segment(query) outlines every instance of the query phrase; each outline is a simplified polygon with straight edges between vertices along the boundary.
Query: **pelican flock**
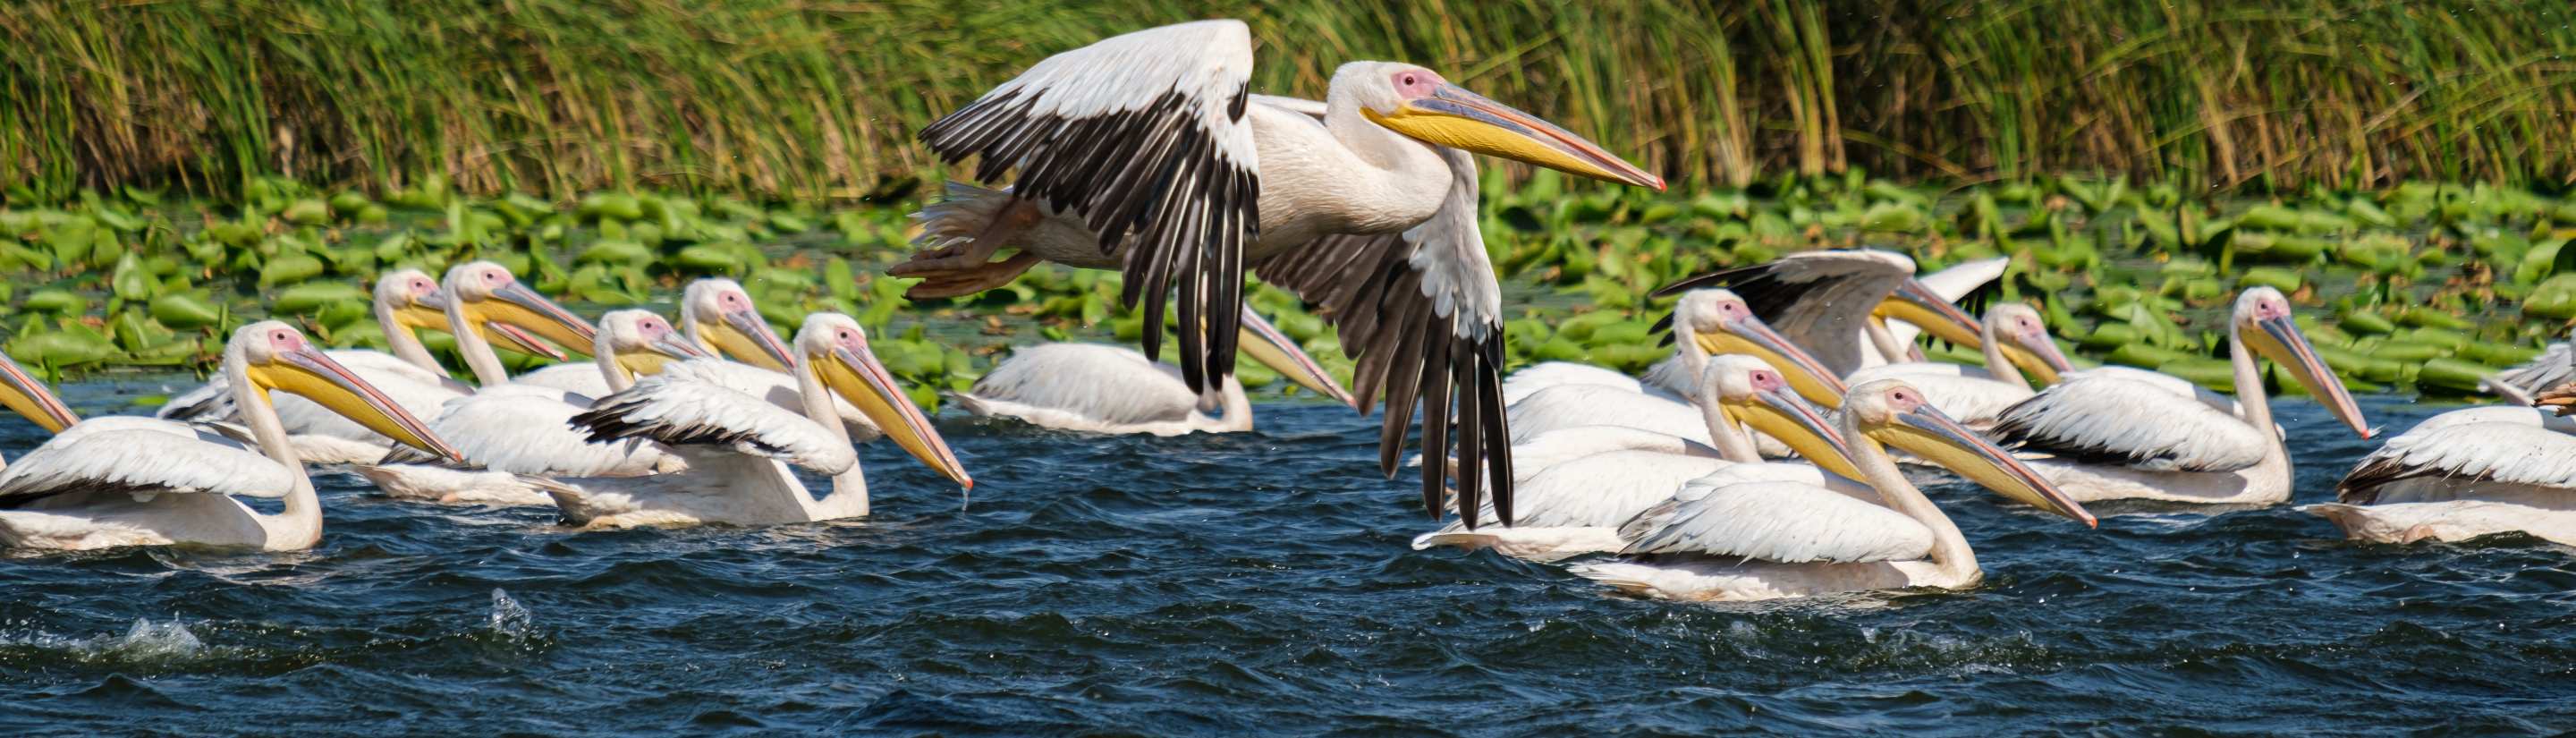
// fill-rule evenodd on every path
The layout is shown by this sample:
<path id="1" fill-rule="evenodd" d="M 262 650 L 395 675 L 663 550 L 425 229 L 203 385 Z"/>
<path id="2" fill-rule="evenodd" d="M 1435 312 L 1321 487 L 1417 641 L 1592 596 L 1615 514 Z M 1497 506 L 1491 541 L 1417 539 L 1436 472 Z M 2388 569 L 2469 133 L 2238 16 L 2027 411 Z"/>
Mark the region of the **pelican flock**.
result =
<path id="1" fill-rule="evenodd" d="M 2268 365 L 2364 440 L 2377 432 L 2298 326 L 2291 295 L 2257 285 L 2238 293 L 2222 329 L 2233 397 L 2145 368 L 2076 366 L 2037 306 L 1974 296 L 2006 273 L 2009 259 L 1978 260 L 1923 274 L 1910 256 L 1872 248 L 1806 251 L 1693 276 L 1662 287 L 1673 351 L 1639 376 L 1572 361 L 1506 367 L 1503 294 L 1480 234 L 1478 154 L 1658 191 L 1665 181 L 1576 134 L 1406 63 L 1356 61 L 1335 68 L 1322 101 L 1251 94 L 1251 31 L 1241 21 L 1209 20 L 1136 31 L 1049 56 L 919 132 L 923 143 L 967 176 L 918 213 L 917 251 L 889 270 L 915 298 L 962 297 L 1004 286 L 1041 263 L 1121 272 L 1124 303 L 1143 317 L 1141 349 L 1070 342 L 1020 347 L 953 398 L 961 415 L 1017 419 L 1073 444 L 1090 435 L 1250 431 L 1255 406 L 1234 369 L 1243 355 L 1325 399 L 1373 413 L 1380 470 L 1393 479 L 1406 442 L 1418 433 L 1419 495 L 1434 524 L 1411 543 L 1563 564 L 1567 580 L 1656 600 L 1755 600 L 1877 590 L 1973 588 L 1985 577 L 1970 539 L 1916 484 L 1945 475 L 2089 528 L 2100 523 L 2087 504 L 2140 500 L 2159 510 L 2274 506 L 2296 496 L 2294 450 L 2275 418 Z M 370 306 L 386 350 L 321 350 L 291 324 L 261 320 L 231 333 L 216 377 L 146 417 L 81 417 L 26 370 L 0 356 L 0 403 L 53 435 L 0 469 L 0 546 L 54 550 L 187 544 L 291 551 L 317 545 L 326 518 L 309 467 L 354 473 L 402 503 L 551 507 L 570 528 L 808 523 L 869 517 L 872 494 L 857 445 L 883 439 L 963 491 L 975 481 L 938 426 L 878 359 L 858 318 L 831 311 L 808 313 L 786 341 L 742 284 L 716 276 L 688 282 L 669 315 L 629 308 L 583 318 L 493 261 L 462 261 L 439 275 L 401 267 L 377 276 Z M 2486 380 L 2510 404 L 2448 411 L 2388 440 L 2340 478 L 2334 500 L 2298 506 L 2356 540 L 2398 544 L 2519 533 L 2576 547 L 2576 355 L 2559 343 L 2533 363 Z M 1347 384 L 1245 303 L 1246 273 L 1299 296 L 1331 324 L 1354 365 Z M 1923 337 L 1976 351 L 1981 366 L 1927 360 Z M 451 373 L 420 332 L 449 333 L 463 371 Z M 558 362 L 513 376 L 501 349 Z M 1162 363 L 1168 307 L 1176 360 Z"/>

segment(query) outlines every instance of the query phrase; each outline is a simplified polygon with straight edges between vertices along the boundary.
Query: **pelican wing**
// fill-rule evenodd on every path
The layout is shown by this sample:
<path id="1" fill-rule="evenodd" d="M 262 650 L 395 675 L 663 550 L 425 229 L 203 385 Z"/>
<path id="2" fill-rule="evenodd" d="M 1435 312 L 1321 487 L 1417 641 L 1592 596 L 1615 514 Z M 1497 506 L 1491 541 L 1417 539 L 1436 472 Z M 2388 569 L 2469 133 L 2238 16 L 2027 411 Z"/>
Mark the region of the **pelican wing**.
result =
<path id="1" fill-rule="evenodd" d="M 1773 329 L 1807 350 L 1829 369 L 1841 376 L 1863 366 L 1865 321 L 1874 309 L 1914 274 L 1915 264 L 1904 255 L 1874 250 L 1797 252 L 1763 264 L 1733 268 L 1691 277 L 1656 291 L 1659 296 L 1704 287 L 1724 287 L 1736 293 Z"/>
<path id="2" fill-rule="evenodd" d="M 603 397 L 611 392 L 607 380 L 595 362 L 570 362 L 551 365 L 520 374 L 511 379 L 511 384 L 548 388 L 589 397 Z"/>
<path id="3" fill-rule="evenodd" d="M 1173 367 L 1151 361 L 1130 349 L 1092 344 L 1045 344 L 1014 349 L 1010 357 L 977 381 L 969 393 L 977 398 L 1059 410 L 1109 424 L 1123 425 L 1185 421 L 1196 408 L 1197 396 L 1191 392 Z"/>
<path id="4" fill-rule="evenodd" d="M 272 497 L 284 495 L 296 482 L 295 473 L 248 445 L 215 433 L 173 423 L 168 428 L 118 427 L 61 436 L 38 447 L 0 473 L 0 507 L 10 507 L 44 497 L 61 494 L 112 492 L 143 493 L 207 493 Z"/>
<path id="5" fill-rule="evenodd" d="M 719 446 L 752 456 L 777 459 L 830 474 L 840 474 L 856 463 L 855 448 L 828 429 L 803 415 L 788 411 L 765 399 L 724 386 L 719 379 L 705 375 L 713 361 L 702 359 L 669 365 L 662 373 L 641 379 L 632 388 L 601 399 L 585 411 L 571 417 L 568 423 L 593 443 L 644 438 L 674 447 Z"/>
<path id="6" fill-rule="evenodd" d="M 2541 355 L 2526 363 L 2498 373 L 2484 382 L 2485 388 L 2522 404 L 2528 404 L 2539 391 L 2576 380 L 2576 352 L 2567 341 L 2549 345 Z"/>
<path id="7" fill-rule="evenodd" d="M 2066 381 L 2004 410 L 1991 433 L 2005 445 L 2084 463 L 2122 465 L 2153 471 L 2217 472 L 2243 469 L 2258 464 L 2272 440 L 2265 435 L 2271 429 L 2257 429 L 2231 414 L 2159 385 L 2116 375 L 2092 375 Z"/>
<path id="8" fill-rule="evenodd" d="M 1240 21 L 1212 19 L 1123 34 L 1047 58 L 975 101 L 924 128 L 919 138 L 951 165 L 978 155 L 975 179 L 992 182 L 1017 169 L 1011 193 L 1078 216 L 1098 235 L 1104 254 L 1126 245 L 1123 301 L 1132 308 L 1143 298 L 1145 355 L 1159 355 L 1166 292 L 1177 286 L 1182 375 L 1196 394 L 1232 373 L 1241 304 L 1243 250 L 1258 237 L 1258 167 L 1251 127 L 1244 122 L 1252 57 L 1249 29 Z"/>
<path id="9" fill-rule="evenodd" d="M 592 405 L 587 399 L 554 389 L 511 384 L 485 388 L 478 392 L 449 402 L 431 425 L 433 431 L 456 447 L 470 464 L 497 471 L 542 476 L 629 476 L 653 473 L 661 466 L 661 451 L 645 443 L 590 444 L 583 435 L 566 427 L 568 422 Z M 398 454 L 396 458 L 410 458 L 410 454 Z"/>
<path id="10" fill-rule="evenodd" d="M 2348 504 L 2375 504 L 2382 486 L 2405 480 L 2428 477 L 2461 482 L 2488 481 L 2565 488 L 2576 495 L 2576 437 L 2533 422 L 2498 421 L 2437 423 L 2440 415 L 2392 439 L 2363 459 L 2337 486 L 2338 501 Z"/>
<path id="11" fill-rule="evenodd" d="M 1454 177 L 1444 205 L 1428 220 L 1398 234 L 1328 236 L 1265 261 L 1255 269 L 1264 280 L 1298 293 L 1336 326 L 1344 349 L 1355 359 L 1354 394 L 1366 404 L 1383 397 L 1387 407 L 1380 438 L 1381 468 L 1392 478 L 1418 403 L 1425 422 L 1421 444 L 1425 458 L 1440 458 L 1456 442 L 1459 517 L 1472 520 L 1488 481 L 1500 521 L 1512 522 L 1509 435 L 1501 396 L 1503 349 L 1499 285 L 1487 257 L 1476 218 L 1478 180 L 1473 160 L 1466 152 L 1441 149 Z M 1447 464 L 1421 464 L 1423 504 L 1437 516 L 1447 480 Z"/>
<path id="12" fill-rule="evenodd" d="M 1632 542 L 1625 553 L 1687 553 L 1746 557 L 1779 563 L 1904 561 L 1926 558 L 1933 545 L 1934 534 L 1925 525 L 1897 511 L 1814 485 L 1792 482 L 1710 483 L 1694 479 L 1669 502 L 1654 507 L 1620 529 Z"/>

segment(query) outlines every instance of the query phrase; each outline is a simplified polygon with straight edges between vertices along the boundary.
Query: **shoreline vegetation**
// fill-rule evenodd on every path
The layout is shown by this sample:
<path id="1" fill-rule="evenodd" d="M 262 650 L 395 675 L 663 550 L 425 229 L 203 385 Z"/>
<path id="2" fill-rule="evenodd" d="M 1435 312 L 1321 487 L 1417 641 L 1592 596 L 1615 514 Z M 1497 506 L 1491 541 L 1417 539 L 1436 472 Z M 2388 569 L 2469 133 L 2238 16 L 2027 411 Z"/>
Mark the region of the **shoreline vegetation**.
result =
<path id="1" fill-rule="evenodd" d="M 1621 3 L 1345 3 L 1299 0 L 1242 8 L 1169 0 L 1074 7 L 1015 0 L 968 6 L 922 2 L 319 2 L 38 0 L 0 17 L 0 317 L 13 357 L 56 373 L 136 366 L 203 370 L 220 330 L 269 315 L 293 318 L 336 347 L 382 340 L 364 308 L 366 281 L 384 268 L 497 258 L 549 293 L 595 308 L 663 300 L 687 277 L 719 273 L 743 280 L 775 323 L 826 307 L 858 314 L 924 405 L 971 382 L 1009 342 L 1133 339 L 1139 322 L 1116 304 L 1117 275 L 1046 268 L 976 299 L 906 302 L 881 270 L 908 250 L 906 219 L 944 174 L 911 133 L 1040 57 L 1123 31 L 1220 13 L 1244 17 L 1260 40 L 1255 89 L 1316 97 L 1339 61 L 1386 57 L 1416 61 L 1580 131 L 1677 182 L 1669 195 L 1615 190 L 1510 166 L 1488 173 L 1483 231 L 1513 300 L 1510 361 L 1583 360 L 1634 371 L 1665 353 L 1646 329 L 1670 304 L 1642 296 L 1678 276 L 1814 247 L 1887 247 L 1933 268 L 1987 255 L 2015 256 L 1997 297 L 2037 302 L 2076 356 L 2173 372 L 2224 387 L 2217 314 L 2239 286 L 2272 284 L 2323 315 L 2310 327 L 2329 363 L 2359 390 L 2458 394 L 2565 333 L 2576 305 L 2576 43 L 2576 11 L 2548 3 L 2282 1 L 2253 8 L 2210 2 Z M 1253 302 L 1336 371 L 1348 369 L 1327 326 L 1265 288 Z"/>

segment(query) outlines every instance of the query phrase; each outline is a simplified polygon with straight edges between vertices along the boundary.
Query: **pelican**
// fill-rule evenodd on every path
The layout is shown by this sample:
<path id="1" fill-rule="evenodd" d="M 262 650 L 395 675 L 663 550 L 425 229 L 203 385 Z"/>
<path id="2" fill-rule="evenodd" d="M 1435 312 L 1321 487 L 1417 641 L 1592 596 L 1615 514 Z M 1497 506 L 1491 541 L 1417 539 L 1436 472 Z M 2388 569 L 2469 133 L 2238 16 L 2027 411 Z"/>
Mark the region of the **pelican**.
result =
<path id="1" fill-rule="evenodd" d="M 2518 366 L 2497 373 L 2481 382 L 2481 389 L 2495 393 L 2518 405 L 2532 405 L 2536 399 L 2535 395 L 2545 389 L 2560 386 L 2576 380 L 2576 349 L 2571 349 L 2569 341 L 2550 343 L 2539 356 Z"/>
<path id="2" fill-rule="evenodd" d="M 675 470 L 680 462 L 643 443 L 594 445 L 565 425 L 570 419 L 593 406 L 592 399 L 553 388 L 504 384 L 449 401 L 429 426 L 444 437 L 455 438 L 466 463 L 486 470 L 462 469 L 435 465 L 375 463 L 355 468 L 392 498 L 456 504 L 514 505 L 551 505 L 552 497 L 518 477 L 522 474 L 631 476 Z M 612 393 L 633 385 L 635 376 L 656 374 L 672 362 L 709 357 L 660 317 L 646 310 L 619 310 L 603 315 L 595 335 L 590 366 Z"/>
<path id="3" fill-rule="evenodd" d="M 952 393 L 962 408 L 975 415 L 1013 417 L 1041 427 L 1111 434 L 1146 433 L 1161 436 L 1249 431 L 1252 427 L 1252 406 L 1239 380 L 1229 375 L 1221 385 L 1222 415 L 1211 417 L 1198 409 L 1198 400 L 1171 365 L 1154 362 L 1131 349 L 1095 344 L 1059 343 L 1020 348 L 964 393 Z M 1293 341 L 1246 308 L 1241 323 L 1240 349 L 1300 386 L 1349 406 L 1359 403 Z"/>
<path id="4" fill-rule="evenodd" d="M 761 398 L 734 391 L 700 372 L 715 363 L 704 360 L 679 362 L 602 401 L 571 421 L 595 442 L 651 441 L 687 460 L 685 471 L 652 476 L 545 479 L 534 482 L 552 495 L 568 522 L 590 528 L 713 523 L 763 525 L 868 516 L 869 494 L 853 446 L 826 397 L 837 393 L 866 412 L 898 447 L 970 490 L 973 482 L 946 443 L 872 355 L 862 328 L 845 314 L 819 313 L 808 316 L 794 339 L 799 358 L 793 370 L 805 405 L 803 416 L 783 411 Z M 817 500 L 796 477 L 788 464 L 831 475 L 830 493 Z"/>
<path id="5" fill-rule="evenodd" d="M 2384 543 L 2409 543 L 2422 540 L 2454 542 L 2498 533 L 2521 532 L 2564 545 L 2576 545 L 2576 434 L 2576 423 L 2531 407 L 2480 407 L 2441 413 L 2392 438 L 2356 465 L 2337 485 L 2337 502 L 2305 505 L 2298 509 L 2329 519 L 2354 540 Z"/>
<path id="6" fill-rule="evenodd" d="M 1858 369 L 1879 364 L 1920 360 L 1911 331 L 1890 326 L 1885 319 L 1892 318 L 1963 346 L 1978 346 L 1979 324 L 1951 303 L 2000 274 L 2002 264 L 1994 260 L 1972 262 L 1917 280 L 1914 262 L 1903 254 L 1878 250 L 1796 252 L 1763 264 L 1728 269 L 1690 277 L 1657 290 L 1656 296 L 1705 287 L 1728 287 L 1740 295 L 1759 316 L 1816 357 L 1838 377 L 1846 377 Z M 1933 280 L 1958 294 L 1941 293 L 1925 280 Z"/>
<path id="7" fill-rule="evenodd" d="M 1566 461 L 1532 475 L 1516 487 L 1520 518 L 1512 527 L 1470 529 L 1461 520 L 1412 541 L 1417 550 L 1439 545 L 1494 549 L 1510 556 L 1546 561 L 1586 553 L 1617 551 L 1626 544 L 1616 535 L 1617 526 L 1671 497 L 1684 482 L 1725 470 L 1749 478 L 1799 480 L 1825 485 L 1831 475 L 1856 476 L 1839 447 L 1844 441 L 1816 409 L 1795 395 L 1784 378 L 1759 360 L 1744 356 L 1720 356 L 1710 360 L 1697 389 L 1707 430 L 1718 441 L 1719 459 L 1641 450 L 1617 450 Z M 1764 462 L 1738 424 L 1757 428 L 1797 446 L 1821 466 Z M 1515 446 L 1514 471 L 1523 468 L 1522 446 Z"/>
<path id="8" fill-rule="evenodd" d="M 1810 401 L 1829 407 L 1839 405 L 1844 387 L 1839 378 L 1799 347 L 1770 328 L 1742 300 L 1726 289 L 1694 290 L 1675 306 L 1675 330 L 1688 332 L 1686 355 L 1698 357 L 1736 353 L 1757 358 L 1783 375 L 1787 383 Z M 1526 443 L 1549 431 L 1589 425 L 1615 425 L 1644 429 L 1712 446 L 1716 444 L 1700 411 L 1683 399 L 1662 397 L 1601 384 L 1573 383 L 1544 388 L 1508 407 L 1513 444 Z M 1704 365 L 1709 360 L 1695 357 L 1690 361 Z"/>
<path id="9" fill-rule="evenodd" d="M 1641 381 L 1611 369 L 1587 364 L 1559 361 L 1542 362 L 1513 372 L 1503 381 L 1502 398 L 1508 407 L 1544 389 L 1562 385 L 1597 385 L 1650 395 L 1677 402 L 1684 402 L 1696 388 L 1709 356 L 1708 350 L 1698 341 L 1674 341 L 1674 353 L 1650 367 Z M 1684 294 L 1676 303 L 1659 330 L 1667 329 L 1672 322 L 1690 327 L 1709 321 L 1701 313 L 1714 314 L 1724 301 L 1735 300 L 1731 294 L 1718 290 L 1699 290 Z"/>
<path id="10" fill-rule="evenodd" d="M 1245 23 L 1214 19 L 1128 33 L 1050 57 L 920 132 L 922 141 L 952 164 L 980 156 L 974 179 L 991 183 L 1016 170 L 1008 191 L 959 189 L 966 197 L 923 212 L 925 250 L 890 273 L 927 279 L 907 294 L 952 297 L 1000 286 L 1038 261 L 1125 272 L 1123 302 L 1156 317 L 1176 290 L 1182 379 L 1195 395 L 1208 393 L 1233 371 L 1244 268 L 1322 308 L 1357 363 L 1354 395 L 1389 405 L 1381 431 L 1380 468 L 1392 478 L 1418 400 L 1426 421 L 1421 444 L 1430 456 L 1447 456 L 1453 438 L 1461 450 L 1460 515 L 1471 516 L 1486 479 L 1507 480 L 1492 490 L 1505 523 L 1511 519 L 1499 388 L 1502 350 L 1500 291 L 1475 223 L 1478 185 L 1472 153 L 1497 156 L 1600 179 L 1663 190 L 1662 179 L 1553 124 L 1467 91 L 1419 65 L 1356 61 L 1337 68 L 1323 103 L 1247 94 L 1253 46 Z M 1425 507 L 1437 507 L 1445 486 L 1446 465 L 1424 464 Z M 1163 324 L 1154 318 L 1143 335 L 1143 355 L 1159 356 Z M 1020 251 L 1009 260 L 987 263 L 1005 245 Z"/>
<path id="11" fill-rule="evenodd" d="M 747 292 L 734 280 L 719 278 L 700 278 L 686 285 L 679 301 L 680 332 L 703 352 L 779 373 L 782 386 L 793 386 L 786 379 L 786 368 L 790 358 L 788 349 L 761 315 Z M 557 364 L 520 375 L 513 382 L 534 386 L 555 388 L 590 397 L 600 397 L 612 392 L 603 373 L 586 364 Z"/>
<path id="12" fill-rule="evenodd" d="M 1882 443 L 1940 463 L 2006 495 L 2092 526 L 2097 521 L 2082 506 L 2025 465 L 1942 412 L 1917 389 L 1892 378 L 1860 385 L 1851 392 L 1839 423 L 1853 462 L 1881 499 L 1875 503 L 1832 490 L 1797 482 L 1692 482 L 1675 499 L 1620 527 L 1631 560 L 1578 564 L 1569 570 L 1629 593 L 1660 599 L 1703 601 L 1758 600 L 1856 591 L 1923 587 L 1961 589 L 1976 586 L 1984 575 L 1970 546 L 1956 525 L 1903 476 Z"/>
<path id="13" fill-rule="evenodd" d="M 49 389 L 31 375 L 4 353 L 0 353 L 0 404 L 35 423 L 49 432 L 59 434 L 82 420 Z M 0 470 L 5 470 L 6 460 L 0 460 Z"/>
<path id="14" fill-rule="evenodd" d="M 2228 329 L 2229 353 L 2234 368 L 2237 411 L 2201 399 L 2186 381 L 2151 372 L 2094 370 L 2067 375 L 2065 381 L 2005 410 L 1991 432 L 2008 447 L 2044 455 L 2029 464 L 2076 500 L 2146 499 L 2176 502 L 2268 505 L 2286 500 L 2292 490 L 2292 467 L 2281 431 L 2275 426 L 2256 358 L 2258 354 L 2279 364 L 2337 417 L 2366 439 L 2372 435 L 2352 397 L 2295 326 L 2289 301 L 2277 290 L 2258 286 L 2239 294 Z"/>
<path id="15" fill-rule="evenodd" d="M 273 390 L 302 395 L 352 417 L 380 433 L 435 454 L 452 458 L 457 453 L 399 404 L 308 343 L 302 334 L 283 322 L 265 321 L 238 328 L 227 345 L 221 367 L 254 442 L 246 443 L 212 428 L 150 418 L 98 418 L 73 425 L 0 473 L 0 544 L 21 548 L 76 550 L 126 546 L 185 544 L 282 550 L 308 549 L 319 540 L 323 521 L 312 482 L 269 400 Z M 262 514 L 233 499 L 235 495 L 284 498 L 280 514 Z"/>
<path id="16" fill-rule="evenodd" d="M 1946 363 L 1924 362 L 1889 363 L 1860 369 L 1846 379 L 1854 385 L 1884 378 L 1903 378 L 1920 390 L 1941 410 L 1973 428 L 1991 427 L 2003 409 L 2035 395 L 2035 390 L 2023 371 L 2038 375 L 2044 384 L 2052 384 L 2073 368 L 2048 332 L 2040 313 L 2027 305 L 2005 303 L 1989 307 L 1978 340 L 1987 361 L 1983 370 Z"/>
<path id="17" fill-rule="evenodd" d="M 400 269 L 381 275 L 373 291 L 373 310 L 391 352 L 356 349 L 331 350 L 324 352 L 418 416 L 433 416 L 444 401 L 471 392 L 473 388 L 450 377 L 417 336 L 417 330 L 448 330 L 442 287 L 418 269 Z M 398 443 L 312 401 L 291 394 L 274 398 L 274 406 L 302 458 L 313 463 L 368 463 L 382 457 Z M 155 417 L 180 421 L 241 422 L 229 388 L 224 381 L 212 381 L 174 398 L 155 413 Z M 485 321 L 477 329 L 489 341 L 500 341 L 519 351 L 561 359 L 562 354 L 520 327 L 505 321 Z"/>

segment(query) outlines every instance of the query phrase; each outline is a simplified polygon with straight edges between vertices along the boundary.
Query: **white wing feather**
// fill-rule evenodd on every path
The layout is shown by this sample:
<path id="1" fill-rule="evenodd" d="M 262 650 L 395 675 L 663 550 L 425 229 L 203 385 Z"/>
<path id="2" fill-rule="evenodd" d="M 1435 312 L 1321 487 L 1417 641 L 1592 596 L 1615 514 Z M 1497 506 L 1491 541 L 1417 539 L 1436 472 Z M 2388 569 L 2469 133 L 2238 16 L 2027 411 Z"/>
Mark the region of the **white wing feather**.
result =
<path id="1" fill-rule="evenodd" d="M 1791 482 L 1763 482 L 1711 485 L 1694 481 L 1684 486 L 1673 504 L 1658 509 L 1643 524 L 1626 553 L 1689 553 L 1745 557 L 1782 563 L 1903 561 L 1927 558 L 1933 544 L 1933 533 L 1917 521 L 1891 509 L 1819 487 Z"/>
<path id="2" fill-rule="evenodd" d="M 740 453 L 777 459 L 829 474 L 843 473 L 857 462 L 855 448 L 813 420 L 721 383 L 729 371 L 722 361 L 701 359 L 668 364 L 662 373 L 641 379 L 634 387 L 602 399 L 580 417 L 581 434 L 591 438 L 648 439 L 673 446 L 708 445 L 731 448 Z"/>
<path id="3" fill-rule="evenodd" d="M 485 388 L 475 394 L 451 401 L 430 425 L 433 431 L 459 449 L 468 463 L 496 471 L 543 476 L 631 476 L 651 473 L 660 466 L 663 452 L 647 443 L 592 444 L 566 423 L 592 406 L 586 399 L 554 389 L 511 384 Z"/>
<path id="4" fill-rule="evenodd" d="M 969 393 L 974 398 L 1058 410 L 1101 422 L 1121 425 L 1188 420 L 1198 401 L 1178 374 L 1178 368 L 1147 360 L 1141 353 L 1121 347 L 1070 343 L 1038 345 L 1014 349 L 1012 355 L 975 383 Z"/>
<path id="5" fill-rule="evenodd" d="M 282 496 L 296 483 L 296 473 L 249 446 L 210 431 L 197 431 L 176 423 L 163 428 L 134 425 L 83 429 L 84 422 L 26 454 L 0 473 L 0 499 L 62 492 L 115 491 L 201 493 L 271 497 Z"/>
<path id="6" fill-rule="evenodd" d="M 2231 471 L 2257 465 L 2273 440 L 2265 436 L 2271 429 L 2257 429 L 2234 416 L 2158 385 L 2118 375 L 2091 375 L 2067 380 L 2005 410 L 1993 432 L 2008 444 L 2080 461 L 2119 464 L 2152 471 Z"/>

